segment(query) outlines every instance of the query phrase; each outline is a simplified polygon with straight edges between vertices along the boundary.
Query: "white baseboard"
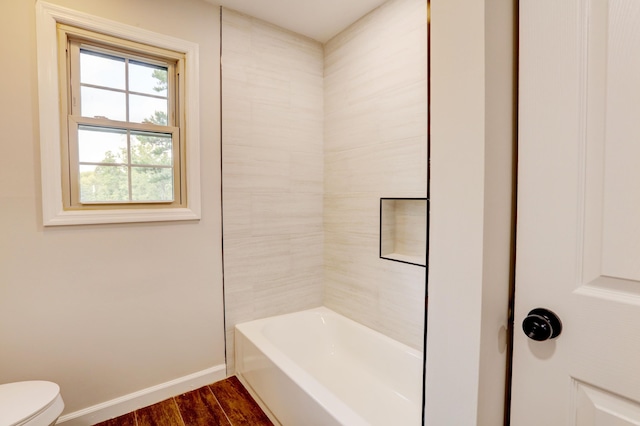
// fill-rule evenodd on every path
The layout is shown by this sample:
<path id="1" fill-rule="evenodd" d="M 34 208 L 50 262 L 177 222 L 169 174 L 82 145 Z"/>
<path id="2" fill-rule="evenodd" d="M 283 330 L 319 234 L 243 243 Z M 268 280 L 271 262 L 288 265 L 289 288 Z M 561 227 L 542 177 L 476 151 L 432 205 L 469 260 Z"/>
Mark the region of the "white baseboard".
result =
<path id="1" fill-rule="evenodd" d="M 133 411 L 140 408 L 151 405 L 166 399 L 198 388 L 226 378 L 226 364 L 221 364 L 210 368 L 132 393 L 74 412 L 61 416 L 56 424 L 67 426 L 89 426 Z"/>

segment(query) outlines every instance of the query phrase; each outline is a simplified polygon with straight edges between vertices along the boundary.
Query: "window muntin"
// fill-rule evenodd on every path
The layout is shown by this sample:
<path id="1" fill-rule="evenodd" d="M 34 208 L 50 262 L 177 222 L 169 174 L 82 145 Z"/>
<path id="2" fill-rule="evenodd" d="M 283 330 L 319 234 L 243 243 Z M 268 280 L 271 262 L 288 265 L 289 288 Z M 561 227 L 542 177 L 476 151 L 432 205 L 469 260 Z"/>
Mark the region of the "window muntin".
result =
<path id="1" fill-rule="evenodd" d="M 78 125 L 78 146 L 80 193 L 79 198 L 82 203 L 100 203 L 157 202 L 172 202 L 174 195 L 172 134 L 83 125 Z"/>
<path id="2" fill-rule="evenodd" d="M 72 86 L 79 85 L 80 95 L 80 110 L 79 115 L 86 117 L 102 117 L 113 120 L 142 123 L 147 122 L 164 125 L 168 125 L 168 114 L 170 102 L 168 94 L 168 75 L 174 68 L 172 64 L 160 65 L 133 59 L 123 56 L 110 55 L 79 43 L 79 82 Z M 75 54 L 77 42 L 71 41 L 71 53 Z"/>
<path id="3" fill-rule="evenodd" d="M 183 57 L 179 54 L 59 24 L 58 29 L 66 54 L 64 59 L 67 93 L 65 109 L 68 113 L 63 124 L 63 163 L 69 175 L 63 173 L 63 196 L 65 209 L 125 208 L 154 207 L 180 207 L 186 205 L 186 193 L 184 155 L 184 125 L 179 114 L 183 100 L 179 98 L 180 72 L 183 66 Z"/>

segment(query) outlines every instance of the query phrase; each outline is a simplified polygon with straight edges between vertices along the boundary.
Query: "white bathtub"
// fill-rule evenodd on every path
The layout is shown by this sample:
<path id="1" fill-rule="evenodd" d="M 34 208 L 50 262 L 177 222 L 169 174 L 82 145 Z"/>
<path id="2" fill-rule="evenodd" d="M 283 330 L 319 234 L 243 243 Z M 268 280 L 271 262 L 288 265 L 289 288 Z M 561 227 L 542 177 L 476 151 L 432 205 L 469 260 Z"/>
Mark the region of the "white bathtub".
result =
<path id="1" fill-rule="evenodd" d="M 285 426 L 338 425 L 352 426 L 383 425 L 417 426 L 421 424 L 423 361 L 422 353 L 325 308 L 321 307 L 309 310 L 238 324 L 235 331 L 236 374 L 249 390 L 278 422 Z"/>

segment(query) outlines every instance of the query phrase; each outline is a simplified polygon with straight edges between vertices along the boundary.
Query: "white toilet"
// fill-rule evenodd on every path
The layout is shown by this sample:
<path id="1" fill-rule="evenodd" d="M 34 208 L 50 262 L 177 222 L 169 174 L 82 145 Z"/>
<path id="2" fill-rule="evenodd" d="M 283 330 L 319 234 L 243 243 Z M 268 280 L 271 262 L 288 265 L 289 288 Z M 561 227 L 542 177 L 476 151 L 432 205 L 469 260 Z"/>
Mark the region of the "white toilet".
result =
<path id="1" fill-rule="evenodd" d="M 63 411 L 64 405 L 58 384 L 46 381 L 25 381 L 5 384 L 0 384 L 0 426 L 49 426 L 54 424 Z"/>

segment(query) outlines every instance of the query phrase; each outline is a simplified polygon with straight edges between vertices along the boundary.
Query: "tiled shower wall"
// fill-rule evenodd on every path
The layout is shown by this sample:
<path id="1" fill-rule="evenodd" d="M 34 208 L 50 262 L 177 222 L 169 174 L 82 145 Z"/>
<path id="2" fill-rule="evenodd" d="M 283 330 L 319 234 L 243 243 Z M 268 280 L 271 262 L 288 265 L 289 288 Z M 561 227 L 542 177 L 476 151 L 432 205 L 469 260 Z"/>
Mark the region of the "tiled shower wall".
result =
<path id="1" fill-rule="evenodd" d="M 423 347 L 426 271 L 424 267 L 396 262 L 379 258 L 379 198 L 384 197 L 425 198 L 427 191 L 427 54 L 426 2 L 422 0 L 390 0 L 325 44 L 324 71 L 324 151 L 325 155 L 324 194 L 325 268 L 324 305 L 406 344 L 419 349 Z"/>
<path id="2" fill-rule="evenodd" d="M 228 369 L 234 372 L 233 326 L 244 321 L 325 305 L 395 339 L 422 350 L 424 318 L 425 268 L 378 258 L 379 197 L 426 197 L 427 166 L 426 5 L 425 0 L 391 0 L 327 43 L 324 47 L 319 43 L 233 11 L 223 10 L 222 51 L 222 124 L 224 269 Z"/>
<path id="3" fill-rule="evenodd" d="M 247 16 L 225 9 L 222 13 L 223 20 L 222 43 L 222 120 L 224 276 L 228 372 L 234 372 L 233 326 L 241 322 L 306 309 L 322 305 L 323 258 L 323 50 L 320 43 L 286 31 Z"/>

